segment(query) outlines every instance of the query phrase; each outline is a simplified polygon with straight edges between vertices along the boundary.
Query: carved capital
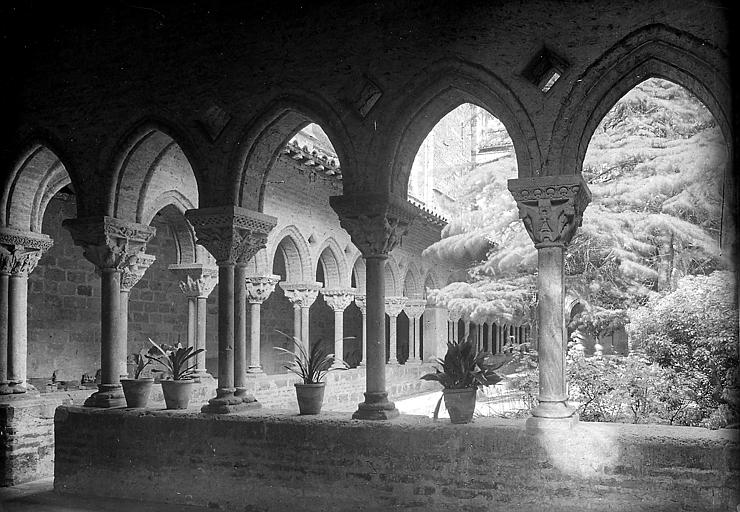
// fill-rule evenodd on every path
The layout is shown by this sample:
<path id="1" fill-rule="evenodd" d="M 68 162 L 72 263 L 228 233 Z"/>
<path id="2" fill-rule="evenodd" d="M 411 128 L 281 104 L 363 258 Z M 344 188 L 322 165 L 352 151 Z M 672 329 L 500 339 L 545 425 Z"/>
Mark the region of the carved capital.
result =
<path id="1" fill-rule="evenodd" d="M 587 185 L 581 175 L 561 175 L 509 180 L 508 187 L 517 202 L 520 216 L 536 248 L 568 245 L 581 223 L 583 212 L 592 198 Z"/>
<path id="2" fill-rule="evenodd" d="M 451 310 L 448 310 L 448 320 L 451 322 L 457 322 L 462 318 L 462 314 L 459 312 Z"/>
<path id="3" fill-rule="evenodd" d="M 245 284 L 247 292 L 247 298 L 249 303 L 258 303 L 260 304 L 268 298 L 274 290 L 276 285 L 281 279 L 279 275 L 270 275 L 266 276 L 249 276 L 245 278 Z"/>
<path id="4" fill-rule="evenodd" d="M 156 232 L 155 228 L 147 225 L 123 221 L 112 217 L 103 216 L 99 217 L 89 217 L 64 220 L 62 224 L 70 232 L 75 244 L 82 247 L 84 256 L 99 269 L 110 268 L 121 270 L 136 264 L 139 255 L 146 250 L 146 245 Z"/>
<path id="5" fill-rule="evenodd" d="M 366 315 L 367 311 L 366 295 L 364 294 L 357 294 L 354 298 L 355 303 L 360 310 L 363 316 Z"/>
<path id="6" fill-rule="evenodd" d="M 419 318 L 424 312 L 426 308 L 426 300 L 422 299 L 408 299 L 404 307 L 404 311 L 409 318 Z"/>
<path id="7" fill-rule="evenodd" d="M 409 300 L 405 297 L 398 296 L 394 297 L 385 297 L 385 311 L 389 316 L 393 317 L 397 317 L 403 310 L 407 300 Z"/>
<path id="8" fill-rule="evenodd" d="M 323 286 L 323 283 L 316 282 L 312 283 L 291 283 L 281 282 L 280 286 L 284 291 L 285 295 L 294 305 L 302 308 L 305 307 L 310 307 L 316 299 L 319 291 Z"/>
<path id="9" fill-rule="evenodd" d="M 144 253 L 137 254 L 136 262 L 132 265 L 123 269 L 121 274 L 120 289 L 123 292 L 128 292 L 138 283 L 145 273 L 148 268 L 153 264 L 156 259 L 155 255 L 151 255 Z"/>
<path id="10" fill-rule="evenodd" d="M 357 194 L 330 197 L 330 204 L 339 216 L 341 225 L 349 234 L 353 242 L 365 257 L 377 257 L 386 255 L 401 243 L 402 238 L 407 232 L 416 214 L 416 210 L 406 201 L 395 197 L 390 197 L 379 194 Z"/>
<path id="11" fill-rule="evenodd" d="M 247 262 L 260 250 L 265 247 L 268 235 L 277 222 L 277 218 L 243 208 L 234 206 L 222 207 L 204 208 L 186 211 L 185 216 L 195 230 L 198 244 L 203 245 L 215 259 L 218 265 L 229 263 Z"/>
<path id="12" fill-rule="evenodd" d="M 180 288 L 184 295 L 188 297 L 208 297 L 218 282 L 218 268 L 206 265 L 202 263 L 193 263 L 189 264 L 173 264 L 168 266 L 168 269 L 176 275 L 179 281 Z"/>
<path id="13" fill-rule="evenodd" d="M 21 231 L 11 228 L 0 228 L 0 273 L 15 275 L 28 275 L 34 270 L 44 252 L 48 250 L 54 243 L 49 236 L 38 233 Z"/>
<path id="14" fill-rule="evenodd" d="M 333 289 L 322 289 L 321 293 L 326 303 L 334 312 L 343 311 L 346 309 L 355 298 L 356 288 L 335 288 Z"/>

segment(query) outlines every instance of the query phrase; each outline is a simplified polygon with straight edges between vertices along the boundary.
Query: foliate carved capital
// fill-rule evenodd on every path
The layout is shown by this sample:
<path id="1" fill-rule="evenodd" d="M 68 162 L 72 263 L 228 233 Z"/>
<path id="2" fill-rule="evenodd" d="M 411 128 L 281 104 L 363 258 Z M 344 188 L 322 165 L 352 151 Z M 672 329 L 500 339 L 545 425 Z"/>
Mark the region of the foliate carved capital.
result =
<path id="1" fill-rule="evenodd" d="M 121 275 L 120 290 L 123 292 L 128 292 L 138 283 L 145 273 L 148 268 L 153 264 L 156 259 L 155 255 L 151 255 L 144 253 L 137 254 L 136 262 L 132 265 L 123 269 Z"/>
<path id="2" fill-rule="evenodd" d="M 335 312 L 344 311 L 351 303 L 355 298 L 356 288 L 334 288 L 332 289 L 322 289 L 321 293 L 327 305 Z"/>
<path id="3" fill-rule="evenodd" d="M 247 294 L 248 303 L 262 303 L 271 295 L 275 288 L 275 285 L 280 281 L 281 277 L 278 275 L 270 275 L 266 276 L 249 276 L 245 278 L 245 283 Z"/>
<path id="4" fill-rule="evenodd" d="M 208 297 L 218 282 L 218 268 L 198 263 L 190 264 L 177 264 L 169 265 L 168 269 L 176 275 L 179 281 L 180 288 L 184 295 L 188 297 Z"/>
<path id="5" fill-rule="evenodd" d="M 330 204 L 340 218 L 340 224 L 349 234 L 353 242 L 365 257 L 377 257 L 386 255 L 401 243 L 402 237 L 406 234 L 416 215 L 415 209 L 406 201 L 396 197 L 390 197 L 379 194 L 356 194 L 352 195 L 334 196 L 330 198 Z"/>
<path id="6" fill-rule="evenodd" d="M 518 205 L 520 217 L 537 248 L 556 246 L 564 246 L 568 244 L 581 224 L 583 212 L 592 198 L 587 185 L 581 175 L 561 175 L 509 180 L 508 187 Z"/>
<path id="7" fill-rule="evenodd" d="M 281 282 L 280 286 L 284 291 L 285 295 L 294 305 L 302 308 L 311 306 L 316 299 L 319 291 L 323 286 L 323 283 L 316 282 L 312 283 L 291 283 Z"/>
<path id="8" fill-rule="evenodd" d="M 404 309 L 406 315 L 410 318 L 418 318 L 424 313 L 426 306 L 426 300 L 422 299 L 408 299 L 405 304 Z"/>
<path id="9" fill-rule="evenodd" d="M 366 295 L 362 294 L 357 294 L 354 298 L 355 303 L 360 310 L 362 314 L 362 315 L 366 315 L 367 311 L 367 308 Z"/>
<path id="10" fill-rule="evenodd" d="M 15 275 L 28 275 L 34 270 L 44 252 L 54 244 L 49 236 L 43 234 L 18 230 L 11 228 L 0 228 L 0 273 Z"/>
<path id="11" fill-rule="evenodd" d="M 195 229 L 198 244 L 202 245 L 216 260 L 217 264 L 247 262 L 260 250 L 265 247 L 268 235 L 277 222 L 277 218 L 233 205 L 226 207 L 203 208 L 185 211 L 185 217 Z"/>
<path id="12" fill-rule="evenodd" d="M 403 310 L 406 303 L 408 299 L 405 297 L 395 296 L 397 297 L 385 297 L 385 311 L 389 316 L 393 317 L 397 317 Z"/>
<path id="13" fill-rule="evenodd" d="M 147 225 L 128 222 L 107 216 L 70 219 L 64 220 L 62 224 L 70 232 L 75 244 L 82 247 L 84 256 L 99 269 L 110 268 L 121 270 L 136 264 L 138 258 L 146 249 L 146 245 L 156 232 L 155 228 Z"/>

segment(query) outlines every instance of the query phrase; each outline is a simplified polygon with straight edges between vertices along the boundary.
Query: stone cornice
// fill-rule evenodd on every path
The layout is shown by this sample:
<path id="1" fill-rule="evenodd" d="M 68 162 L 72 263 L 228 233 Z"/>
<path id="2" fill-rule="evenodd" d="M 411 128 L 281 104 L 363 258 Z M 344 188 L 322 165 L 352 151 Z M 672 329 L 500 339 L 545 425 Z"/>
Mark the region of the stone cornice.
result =
<path id="1" fill-rule="evenodd" d="M 53 240 L 47 235 L 41 233 L 37 233 L 29 231 L 24 231 L 6 227 L 0 229 L 0 245 L 11 247 L 21 247 L 27 249 L 40 250 L 38 251 L 45 252 L 53 246 Z"/>
<path id="2" fill-rule="evenodd" d="M 581 224 L 583 212 L 592 198 L 587 185 L 581 175 L 560 175 L 508 180 L 508 187 L 517 202 L 519 213 L 532 240 L 537 248 L 563 246 L 568 244 Z"/>
<path id="3" fill-rule="evenodd" d="M 340 219 L 340 224 L 349 234 L 354 244 L 366 258 L 373 257 L 384 257 L 401 243 L 402 237 L 406 234 L 416 215 L 416 208 L 406 201 L 396 197 L 369 193 L 338 196 L 331 196 L 330 203 Z"/>
<path id="4" fill-rule="evenodd" d="M 343 311 L 348 307 L 355 298 L 356 288 L 335 288 L 333 289 L 322 289 L 321 293 L 326 303 L 334 312 Z"/>
<path id="5" fill-rule="evenodd" d="M 154 255 L 143 253 L 137 255 L 136 263 L 128 267 L 124 267 L 121 273 L 120 291 L 124 292 L 128 292 L 138 283 L 145 273 L 148 268 L 153 264 L 156 259 Z"/>
<path id="6" fill-rule="evenodd" d="M 197 239 L 197 243 L 205 247 L 216 260 L 217 264 L 235 264 L 239 262 L 247 262 L 260 250 L 266 246 L 267 236 L 277 222 L 277 218 L 236 206 L 204 208 L 186 211 L 185 217 L 194 228 Z"/>
<path id="7" fill-rule="evenodd" d="M 179 286 L 183 294 L 189 297 L 208 297 L 218 282 L 218 268 L 206 265 L 202 263 L 192 263 L 188 264 L 173 264 L 168 266 L 168 270 L 175 274 L 179 281 Z"/>
<path id="8" fill-rule="evenodd" d="M 278 275 L 268 275 L 266 276 L 247 276 L 245 279 L 245 284 L 247 292 L 247 299 L 250 304 L 260 304 L 266 300 L 271 295 L 275 288 L 275 285 L 280 281 L 281 277 Z"/>
<path id="9" fill-rule="evenodd" d="M 76 246 L 82 246 L 86 258 L 100 269 L 109 268 L 120 270 L 136 263 L 138 255 L 146 250 L 146 245 L 156 232 L 155 228 L 147 225 L 128 222 L 108 216 L 98 216 L 63 220 L 62 225 L 69 230 Z"/>
<path id="10" fill-rule="evenodd" d="M 393 317 L 397 317 L 403 310 L 406 303 L 408 299 L 406 297 L 398 296 L 385 297 L 385 311 L 389 316 Z"/>

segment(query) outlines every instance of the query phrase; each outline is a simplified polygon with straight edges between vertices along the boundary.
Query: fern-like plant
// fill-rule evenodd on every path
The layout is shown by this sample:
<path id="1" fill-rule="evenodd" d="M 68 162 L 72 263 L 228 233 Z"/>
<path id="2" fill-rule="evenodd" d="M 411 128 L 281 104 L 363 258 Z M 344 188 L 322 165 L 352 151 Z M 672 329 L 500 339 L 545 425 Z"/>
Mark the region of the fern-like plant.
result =
<path id="1" fill-rule="evenodd" d="M 165 370 L 154 369 L 153 372 L 163 372 L 174 380 L 184 380 L 192 378 L 197 364 L 189 364 L 189 360 L 193 358 L 198 354 L 204 351 L 202 348 L 195 351 L 193 347 L 184 347 L 179 343 L 175 346 L 159 345 L 149 338 L 153 346 L 146 355 L 149 360 L 158 362 Z"/>
<path id="2" fill-rule="evenodd" d="M 293 342 L 295 349 L 293 351 L 280 347 L 273 347 L 278 351 L 291 357 L 291 363 L 283 366 L 288 370 L 297 375 L 302 379 L 304 384 L 316 384 L 322 382 L 328 373 L 335 370 L 344 370 L 349 368 L 347 364 L 332 353 L 329 353 L 323 350 L 321 341 L 316 342 L 311 349 L 307 350 L 305 345 L 299 338 L 277 331 L 288 338 Z M 335 366 L 335 361 L 339 363 L 339 366 Z"/>

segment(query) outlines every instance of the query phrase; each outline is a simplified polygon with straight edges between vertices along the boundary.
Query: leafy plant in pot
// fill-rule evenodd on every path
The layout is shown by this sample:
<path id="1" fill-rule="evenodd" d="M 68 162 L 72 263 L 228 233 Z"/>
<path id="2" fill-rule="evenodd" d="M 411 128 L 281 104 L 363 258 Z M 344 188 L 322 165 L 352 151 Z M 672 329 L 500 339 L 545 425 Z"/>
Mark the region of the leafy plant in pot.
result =
<path id="1" fill-rule="evenodd" d="M 204 349 L 195 350 L 191 347 L 183 347 L 179 342 L 176 346 L 160 345 L 149 339 L 153 346 L 146 357 L 160 364 L 165 369 L 154 369 L 153 372 L 161 372 L 165 373 L 165 379 L 161 380 L 162 389 L 167 409 L 187 409 L 192 392 L 193 379 L 196 363 L 190 364 L 197 354 L 204 351 Z"/>
<path id="2" fill-rule="evenodd" d="M 319 414 L 322 406 L 325 387 L 325 377 L 330 371 L 339 370 L 345 370 L 349 368 L 347 364 L 330 353 L 323 350 L 321 341 L 316 342 L 309 351 L 303 342 L 299 339 L 278 331 L 292 341 L 295 347 L 293 351 L 280 347 L 273 347 L 277 350 L 290 356 L 292 360 L 290 364 L 283 367 L 297 375 L 302 379 L 302 383 L 295 383 L 296 393 L 300 415 L 310 415 Z"/>
<path id="3" fill-rule="evenodd" d="M 147 356 L 146 352 L 143 348 L 137 353 L 132 354 L 128 357 L 133 363 L 133 379 L 121 379 L 121 383 L 128 408 L 146 408 L 153 383 L 153 378 L 149 377 L 141 377 L 141 372 L 152 362 Z"/>
<path id="4" fill-rule="evenodd" d="M 443 387 L 443 394 L 436 406 L 434 415 L 436 419 L 440 404 L 443 398 L 452 423 L 471 423 L 475 408 L 477 390 L 481 387 L 495 384 L 503 378 L 494 371 L 506 363 L 510 358 L 503 356 L 498 357 L 483 351 L 477 351 L 474 343 L 470 339 L 460 342 L 448 342 L 447 349 L 444 359 L 437 359 L 436 362 L 441 365 L 441 370 L 435 367 L 435 373 L 424 374 L 420 379 L 439 382 Z"/>

